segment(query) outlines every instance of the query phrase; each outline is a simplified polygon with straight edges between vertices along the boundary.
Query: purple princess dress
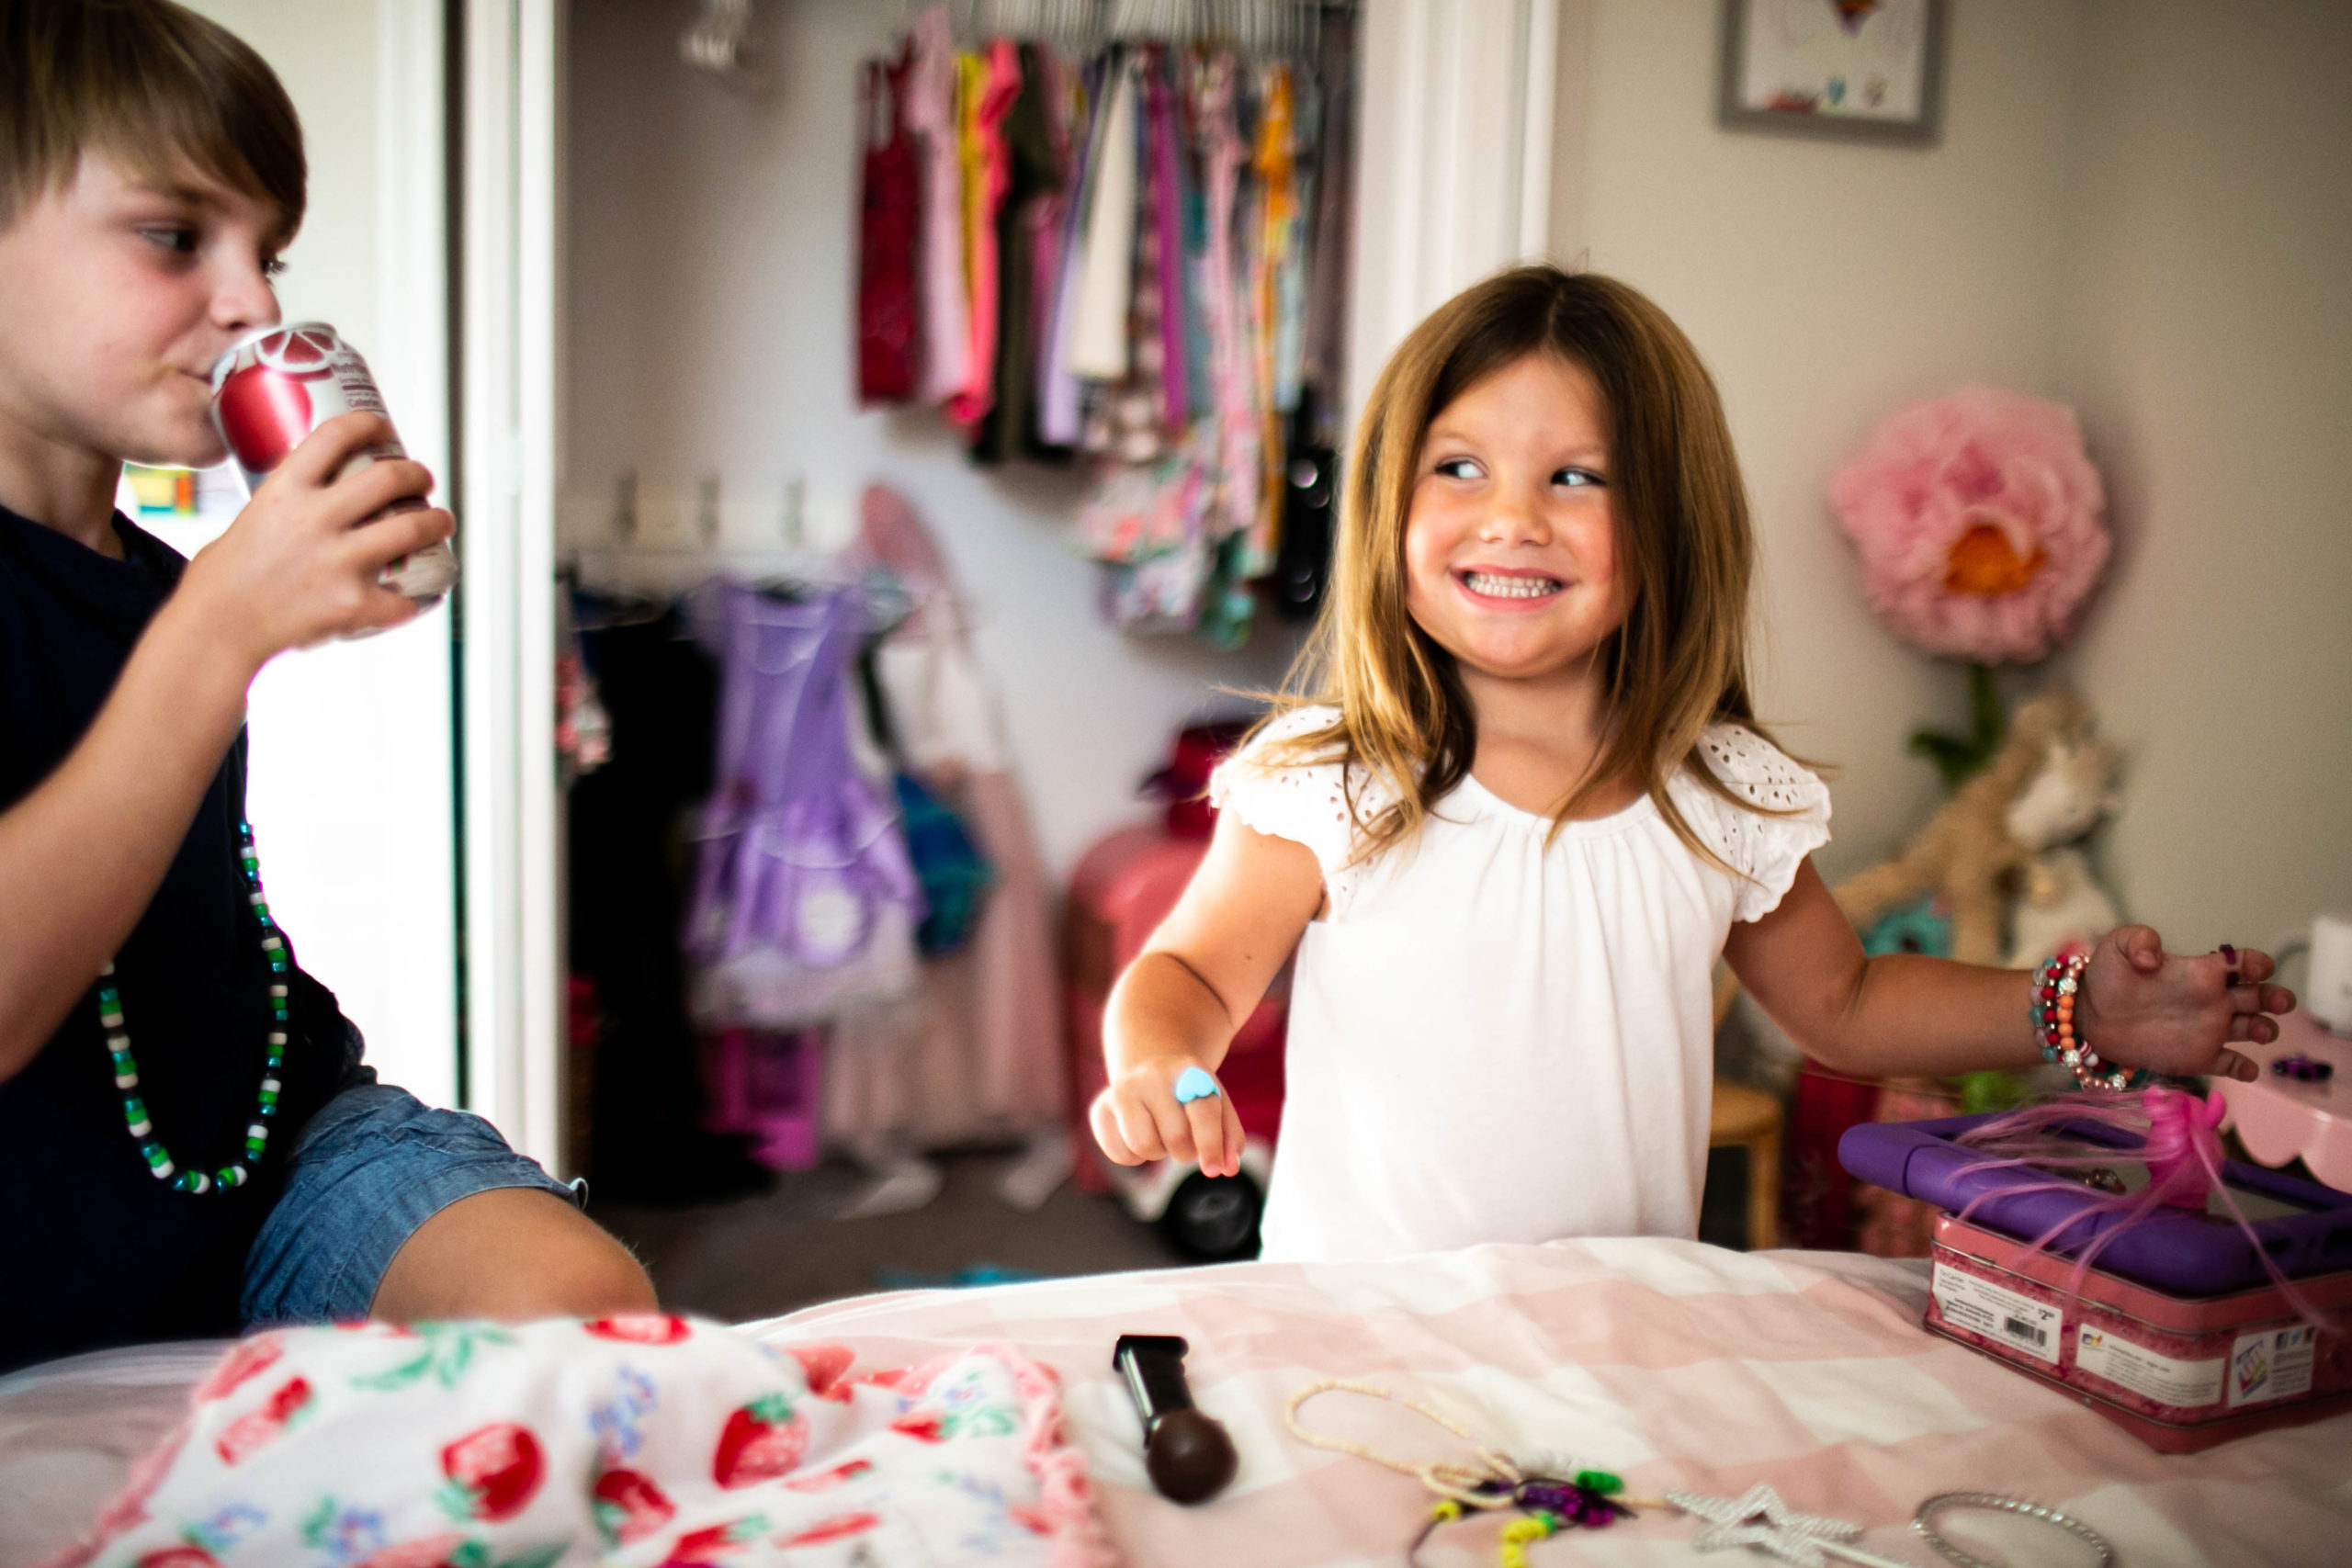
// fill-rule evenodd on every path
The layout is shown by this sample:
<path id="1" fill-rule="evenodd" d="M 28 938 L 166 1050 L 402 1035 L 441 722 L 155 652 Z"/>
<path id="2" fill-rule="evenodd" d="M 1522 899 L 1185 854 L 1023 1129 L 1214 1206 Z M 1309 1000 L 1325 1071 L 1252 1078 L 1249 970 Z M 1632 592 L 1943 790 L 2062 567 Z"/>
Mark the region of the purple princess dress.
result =
<path id="1" fill-rule="evenodd" d="M 788 600 L 736 583 L 713 583 L 696 598 L 697 631 L 718 652 L 722 670 L 715 788 L 704 815 L 684 946 L 695 964 L 695 1010 L 705 1023 L 785 1031 L 829 1021 L 859 1004 L 903 996 L 918 979 L 912 933 L 925 909 L 887 784 L 863 771 L 852 742 L 851 665 L 874 620 L 867 594 L 855 587 L 832 587 Z"/>

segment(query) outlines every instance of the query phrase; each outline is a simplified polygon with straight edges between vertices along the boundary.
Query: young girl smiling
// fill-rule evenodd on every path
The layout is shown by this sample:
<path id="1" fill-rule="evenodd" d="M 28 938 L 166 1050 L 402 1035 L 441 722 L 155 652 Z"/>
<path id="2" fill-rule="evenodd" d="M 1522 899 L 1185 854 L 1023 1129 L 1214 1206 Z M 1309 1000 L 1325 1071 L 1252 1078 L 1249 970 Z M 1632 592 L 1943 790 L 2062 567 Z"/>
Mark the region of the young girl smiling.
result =
<path id="1" fill-rule="evenodd" d="M 1234 1172 L 1243 1133 L 1212 1076 L 1236 1030 L 1295 948 L 1283 1142 L 1261 1228 L 1267 1258 L 1365 1258 L 1574 1235 L 1695 1234 L 1712 1087 L 1712 970 L 1719 956 L 1804 1050 L 1832 1067 L 1871 1077 L 2023 1066 L 2040 1056 L 2036 976 L 1905 954 L 1869 959 L 1808 858 L 1828 838 L 1828 791 L 1756 726 L 1747 692 L 1747 610 L 1755 548 L 1738 469 L 1715 389 L 1688 341 L 1657 307 L 1622 282 L 1537 265 L 1497 276 L 1441 308 L 1401 345 L 1376 385 L 1356 441 L 1329 604 L 1296 682 L 1317 695 L 1285 705 L 1216 775 L 1217 834 L 1189 890 L 1114 991 L 1105 1032 L 1110 1084 L 1091 1111 L 1095 1135 L 1113 1160 L 1196 1159 L 1211 1174 Z M 2170 1073 L 2254 1071 L 2225 1042 L 2271 1039 L 2291 998 L 2261 953 L 2171 956 L 2145 926 L 2110 931 L 2080 971 L 2070 1029 L 2109 1063 Z"/>

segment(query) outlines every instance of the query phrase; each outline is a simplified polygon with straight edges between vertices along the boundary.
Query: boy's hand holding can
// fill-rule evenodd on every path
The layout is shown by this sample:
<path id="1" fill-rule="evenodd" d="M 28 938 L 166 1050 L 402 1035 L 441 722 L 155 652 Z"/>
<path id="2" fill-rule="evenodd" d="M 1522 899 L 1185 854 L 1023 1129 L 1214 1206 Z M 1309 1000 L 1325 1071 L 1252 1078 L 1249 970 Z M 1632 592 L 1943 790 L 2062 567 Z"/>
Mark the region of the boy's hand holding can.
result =
<path id="1" fill-rule="evenodd" d="M 348 457 L 354 469 L 376 462 L 408 457 L 390 422 L 386 405 L 364 358 L 327 322 L 305 321 L 262 327 L 245 334 L 222 354 L 210 372 L 214 419 L 253 492 L 315 430 L 345 412 L 369 412 L 384 419 L 379 434 Z M 444 539 L 386 563 L 383 584 L 426 605 L 437 603 L 458 580 L 457 558 Z M 421 491 L 401 496 L 390 509 L 423 507 Z"/>
<path id="2" fill-rule="evenodd" d="M 312 431 L 264 479 L 233 525 L 193 558 L 175 597 L 206 613 L 254 671 L 278 651 L 389 628 L 413 618 L 425 606 L 384 583 L 386 569 L 444 544 L 455 528 L 450 513 L 424 504 L 433 482 L 429 470 L 404 457 L 352 461 L 391 439 L 391 425 L 379 413 L 352 412 L 334 417 Z"/>

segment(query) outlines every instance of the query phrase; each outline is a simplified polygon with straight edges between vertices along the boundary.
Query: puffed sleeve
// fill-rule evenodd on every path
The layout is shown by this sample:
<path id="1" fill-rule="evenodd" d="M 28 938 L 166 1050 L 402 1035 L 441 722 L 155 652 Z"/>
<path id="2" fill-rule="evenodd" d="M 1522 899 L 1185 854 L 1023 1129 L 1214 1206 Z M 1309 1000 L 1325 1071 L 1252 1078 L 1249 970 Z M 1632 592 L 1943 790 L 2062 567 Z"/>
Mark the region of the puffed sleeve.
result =
<path id="1" fill-rule="evenodd" d="M 1313 852 L 1336 901 L 1351 877 L 1360 829 L 1386 795 L 1358 784 L 1351 808 L 1345 767 L 1338 761 L 1287 764 L 1274 761 L 1272 755 L 1283 743 L 1324 728 L 1339 716 L 1328 705 L 1297 708 L 1269 725 L 1213 773 L 1208 794 L 1212 806 L 1237 813 L 1243 823 L 1257 831 L 1301 843 Z"/>
<path id="2" fill-rule="evenodd" d="M 1828 840 L 1831 807 L 1828 789 L 1818 777 L 1752 731 L 1737 725 L 1716 725 L 1702 732 L 1699 750 L 1707 767 L 1737 800 L 1751 803 L 1753 809 L 1736 805 L 1694 784 L 1679 799 L 1694 830 L 1741 878 L 1733 914 L 1736 921 L 1754 920 L 1774 909 L 1786 894 L 1805 857 Z"/>

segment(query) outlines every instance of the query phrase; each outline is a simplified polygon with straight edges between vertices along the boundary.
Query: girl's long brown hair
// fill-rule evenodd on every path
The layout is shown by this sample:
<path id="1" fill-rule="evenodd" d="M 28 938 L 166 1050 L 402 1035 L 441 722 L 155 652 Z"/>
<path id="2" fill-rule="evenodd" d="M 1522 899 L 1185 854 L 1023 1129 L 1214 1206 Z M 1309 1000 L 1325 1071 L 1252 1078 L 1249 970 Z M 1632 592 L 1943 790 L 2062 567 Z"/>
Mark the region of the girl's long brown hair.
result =
<path id="1" fill-rule="evenodd" d="M 1531 265 L 1504 272 L 1465 290 L 1425 320 L 1390 358 L 1374 389 L 1352 447 L 1328 603 L 1276 711 L 1325 703 L 1340 712 L 1333 723 L 1272 745 L 1272 763 L 1346 762 L 1351 807 L 1364 777 L 1382 782 L 1395 800 L 1364 823 L 1359 859 L 1414 838 L 1435 805 L 1467 776 L 1476 751 L 1476 717 L 1453 660 L 1408 614 L 1404 542 L 1426 433 L 1441 412 L 1475 383 L 1532 355 L 1551 355 L 1590 374 L 1602 395 L 1616 558 L 1630 604 L 1624 624 L 1601 651 L 1610 724 L 1600 759 L 1554 811 L 1555 831 L 1611 780 L 1638 778 L 1673 831 L 1706 861 L 1724 864 L 1674 806 L 1666 784 L 1687 761 L 1699 783 L 1744 809 L 1759 808 L 1724 785 L 1697 754 L 1702 729 L 1725 720 L 1755 728 L 1747 679 L 1747 603 L 1755 550 L 1744 488 L 1715 386 L 1685 335 L 1657 306 L 1629 286 L 1603 276 Z"/>

